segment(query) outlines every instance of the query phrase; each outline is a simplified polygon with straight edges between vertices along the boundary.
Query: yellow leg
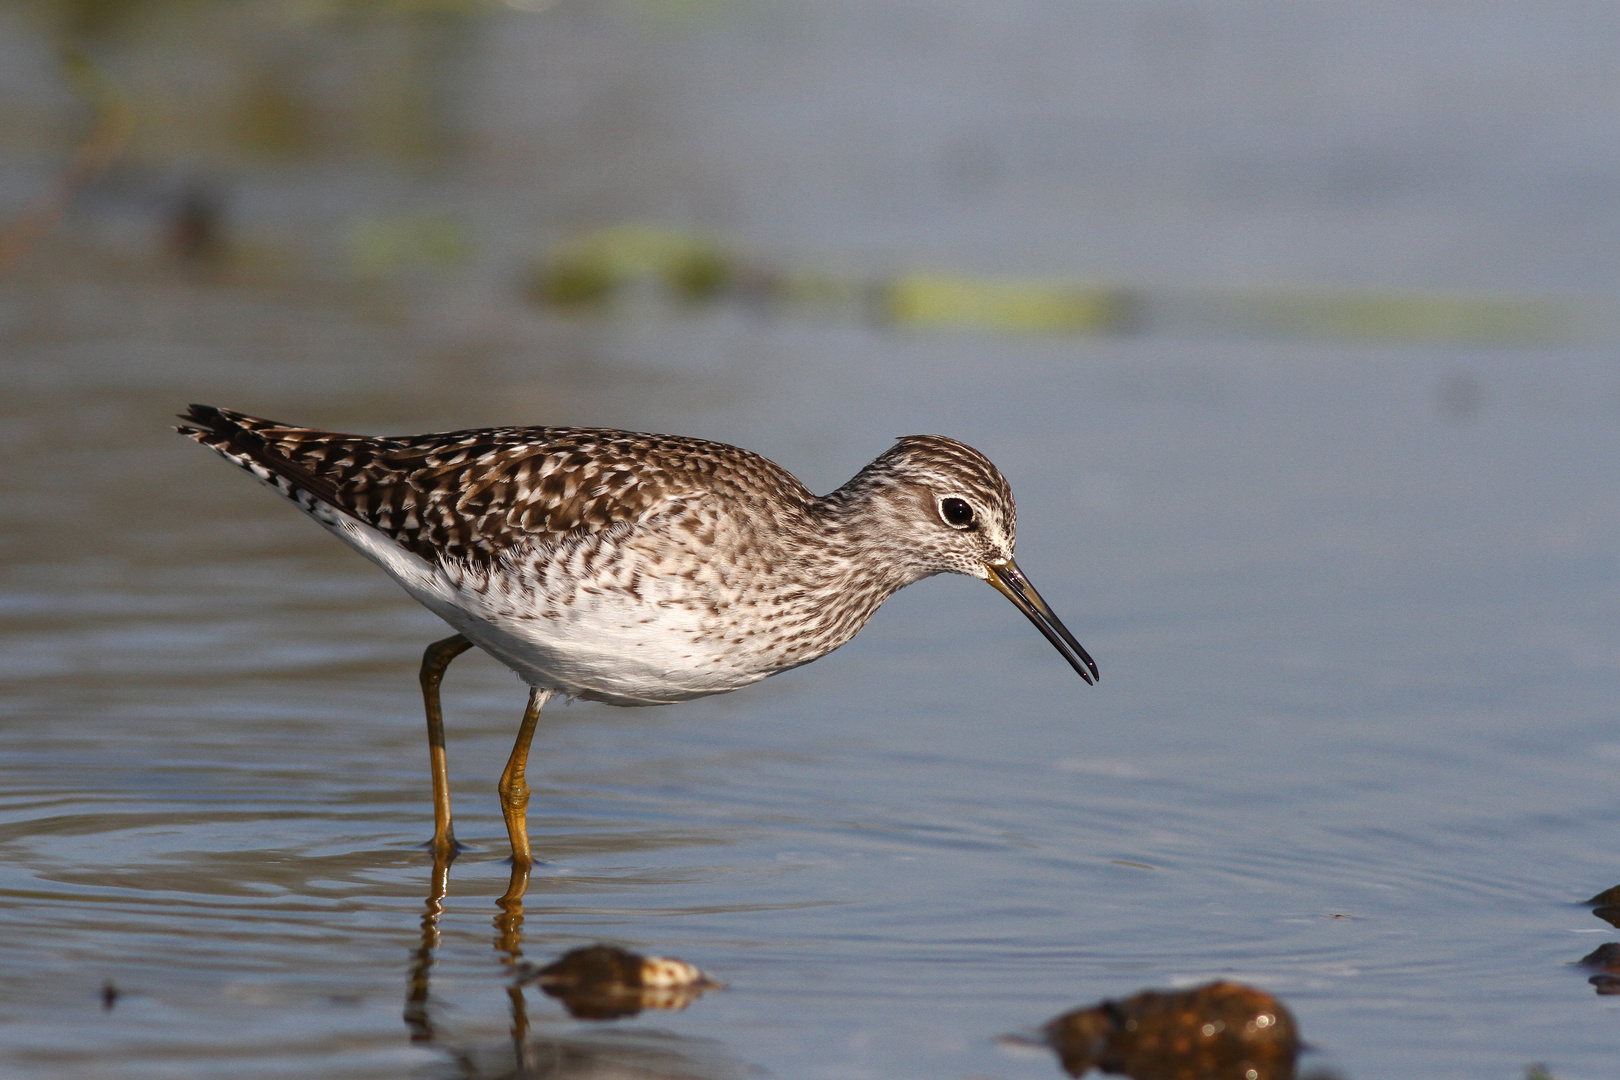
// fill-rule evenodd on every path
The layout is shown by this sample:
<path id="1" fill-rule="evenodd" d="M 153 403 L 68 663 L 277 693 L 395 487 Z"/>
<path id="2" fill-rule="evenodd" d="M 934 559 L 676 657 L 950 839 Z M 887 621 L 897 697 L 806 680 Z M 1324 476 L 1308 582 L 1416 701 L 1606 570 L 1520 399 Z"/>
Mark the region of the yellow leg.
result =
<path id="1" fill-rule="evenodd" d="M 459 633 L 429 645 L 424 653 L 420 674 L 427 722 L 433 790 L 435 826 L 432 848 L 435 859 L 447 862 L 460 850 L 453 836 L 443 721 L 440 699 L 440 684 L 445 671 L 454 658 L 472 647 L 471 642 Z"/>
<path id="2" fill-rule="evenodd" d="M 498 789 L 511 845 L 514 868 L 523 870 L 525 881 L 532 859 L 527 833 L 526 810 L 531 792 L 525 780 L 526 763 L 530 745 L 541 708 L 550 698 L 553 691 L 533 688 L 513 749 L 501 778 Z"/>

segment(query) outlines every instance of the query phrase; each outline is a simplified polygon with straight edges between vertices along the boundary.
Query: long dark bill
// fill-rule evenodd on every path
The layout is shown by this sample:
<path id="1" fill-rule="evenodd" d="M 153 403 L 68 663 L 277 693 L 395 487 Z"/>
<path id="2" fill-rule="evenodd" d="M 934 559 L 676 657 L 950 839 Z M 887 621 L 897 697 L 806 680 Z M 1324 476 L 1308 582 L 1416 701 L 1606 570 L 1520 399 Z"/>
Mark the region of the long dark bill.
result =
<path id="1" fill-rule="evenodd" d="M 1088 685 L 1099 679 L 1097 665 L 1031 585 L 1013 561 L 1002 564 L 985 564 L 990 572 L 989 583 L 1014 603 L 1064 657 Z"/>

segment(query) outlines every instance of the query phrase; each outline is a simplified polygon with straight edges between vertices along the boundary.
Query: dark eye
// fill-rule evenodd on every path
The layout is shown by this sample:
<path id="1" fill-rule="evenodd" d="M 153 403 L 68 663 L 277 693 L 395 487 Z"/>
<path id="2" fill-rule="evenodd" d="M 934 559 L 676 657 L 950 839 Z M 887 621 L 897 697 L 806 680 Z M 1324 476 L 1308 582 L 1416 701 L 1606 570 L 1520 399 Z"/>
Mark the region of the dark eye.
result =
<path id="1" fill-rule="evenodd" d="M 974 512 L 967 502 L 958 498 L 946 498 L 940 502 L 940 513 L 945 522 L 953 527 L 965 529 L 971 527 L 974 523 Z"/>

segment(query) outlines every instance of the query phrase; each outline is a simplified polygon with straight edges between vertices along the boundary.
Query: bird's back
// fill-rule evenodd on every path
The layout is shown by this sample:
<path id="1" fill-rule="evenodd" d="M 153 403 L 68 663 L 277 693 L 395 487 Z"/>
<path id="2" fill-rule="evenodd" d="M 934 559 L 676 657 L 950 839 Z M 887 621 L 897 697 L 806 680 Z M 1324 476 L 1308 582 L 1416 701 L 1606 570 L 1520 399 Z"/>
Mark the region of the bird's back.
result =
<path id="1" fill-rule="evenodd" d="M 422 558 L 484 563 L 499 559 L 515 545 L 554 542 L 570 536 L 636 525 L 693 499 L 730 498 L 749 505 L 805 504 L 814 498 L 792 474 L 759 455 L 734 446 L 692 438 L 644 434 L 608 429 L 557 427 L 484 428 L 421 435 L 369 437 L 280 424 L 229 410 L 195 405 L 182 417 L 189 422 L 182 432 L 221 453 L 304 505 L 312 499 L 365 523 Z"/>

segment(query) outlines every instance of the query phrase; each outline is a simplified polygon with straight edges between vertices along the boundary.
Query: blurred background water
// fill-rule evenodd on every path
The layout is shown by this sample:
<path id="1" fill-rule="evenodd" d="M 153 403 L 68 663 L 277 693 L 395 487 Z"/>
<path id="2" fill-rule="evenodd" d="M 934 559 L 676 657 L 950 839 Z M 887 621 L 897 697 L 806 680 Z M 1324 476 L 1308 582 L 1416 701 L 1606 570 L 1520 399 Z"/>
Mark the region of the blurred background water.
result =
<path id="1" fill-rule="evenodd" d="M 0 1069 L 17 1076 L 1051 1077 L 1054 1059 L 997 1042 L 1081 1003 L 1225 977 L 1279 994 L 1315 1049 L 1301 1067 L 1351 1077 L 1612 1076 L 1617 1008 L 1572 964 L 1616 933 L 1577 902 L 1619 880 L 1620 366 L 1612 315 L 1620 286 L 1620 25 L 1607 4 L 1410 3 L 672 0 L 20 0 L 0 9 L 0 516 L 0 911 Z M 430 807 L 415 663 L 442 626 L 291 508 L 167 429 L 192 399 L 318 426 L 385 433 L 511 423 L 599 424 L 712 437 L 761 451 L 824 492 L 906 432 L 954 434 L 1001 464 L 1021 500 L 1020 562 L 1103 669 L 1089 691 L 1007 604 L 975 582 L 936 579 L 897 595 L 849 648 L 745 692 L 661 710 L 562 707 L 544 718 L 531 762 L 537 870 L 519 942 L 491 925 L 507 875 L 494 783 L 522 707 L 521 686 L 490 660 L 464 658 L 445 682 L 461 858 L 430 932 Z M 537 960 L 597 939 L 690 960 L 731 986 L 679 1011 L 589 1023 L 511 977 L 512 952 Z"/>

